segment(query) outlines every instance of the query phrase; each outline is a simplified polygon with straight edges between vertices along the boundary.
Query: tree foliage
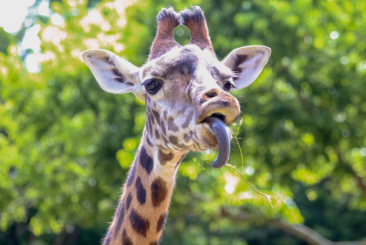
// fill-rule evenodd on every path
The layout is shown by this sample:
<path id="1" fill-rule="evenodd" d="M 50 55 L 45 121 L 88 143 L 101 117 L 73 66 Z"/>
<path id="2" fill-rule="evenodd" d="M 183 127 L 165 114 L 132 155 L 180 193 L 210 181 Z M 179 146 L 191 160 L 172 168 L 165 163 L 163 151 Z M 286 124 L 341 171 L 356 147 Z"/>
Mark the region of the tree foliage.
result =
<path id="1" fill-rule="evenodd" d="M 48 19 L 39 19 L 42 54 L 36 54 L 40 71 L 36 73 L 27 72 L 22 57 L 18 56 L 15 38 L 0 30 L 0 227 L 0 241 L 16 244 L 46 244 L 58 239 L 66 244 L 97 244 L 110 221 L 129 167 L 136 152 L 145 122 L 145 106 L 132 95 L 110 95 L 101 90 L 87 67 L 81 60 L 81 52 L 91 48 L 109 49 L 140 67 L 145 62 L 156 31 L 156 16 L 162 7 L 173 6 L 177 11 L 193 5 L 200 5 L 206 16 L 214 48 L 220 60 L 233 49 L 245 45 L 265 45 L 272 48 L 272 57 L 256 83 L 247 88 L 233 93 L 240 100 L 242 107 L 241 119 L 233 128 L 243 153 L 243 163 L 236 140 L 232 141 L 232 151 L 229 163 L 238 167 L 255 187 L 272 196 L 273 208 L 259 195 L 254 192 L 230 168 L 212 169 L 205 163 L 215 157 L 215 153 L 189 153 L 180 168 L 162 244 L 303 244 L 268 224 L 268 220 L 281 220 L 289 224 L 304 223 L 330 240 L 365 240 L 366 198 L 366 131 L 365 127 L 366 103 L 364 93 L 366 89 L 366 22 L 363 16 L 366 10 L 366 1 L 312 1 L 308 0 L 282 1 L 165 0 L 153 1 L 102 1 L 93 8 L 85 0 L 51 1 L 51 10 L 64 18 L 63 24 L 55 25 Z M 189 30 L 181 25 L 175 32 L 176 40 L 182 44 L 189 43 Z M 244 213 L 255 216 L 246 222 L 238 220 Z M 11 231 L 17 225 L 26 231 Z"/>

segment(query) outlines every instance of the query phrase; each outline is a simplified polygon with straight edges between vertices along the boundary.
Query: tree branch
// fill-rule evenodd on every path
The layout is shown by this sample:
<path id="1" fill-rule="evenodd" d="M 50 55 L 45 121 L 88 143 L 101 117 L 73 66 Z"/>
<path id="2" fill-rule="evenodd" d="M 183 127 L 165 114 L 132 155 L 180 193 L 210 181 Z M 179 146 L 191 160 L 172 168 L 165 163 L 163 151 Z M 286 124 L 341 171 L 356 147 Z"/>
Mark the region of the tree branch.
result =
<path id="1" fill-rule="evenodd" d="M 270 224 L 306 242 L 311 245 L 366 245 L 366 242 L 353 241 L 349 241 L 335 242 L 329 240 L 320 234 L 309 227 L 306 226 L 302 224 L 291 225 L 281 220 L 277 220 L 273 219 L 274 220 L 268 220 L 269 224 Z"/>
<path id="2" fill-rule="evenodd" d="M 336 148 L 336 152 L 338 159 L 338 161 L 342 164 L 346 165 L 349 170 L 352 174 L 358 187 L 359 187 L 365 197 L 366 197 L 366 186 L 363 181 L 362 177 L 360 177 L 356 171 L 354 169 L 350 163 L 344 161 L 342 156 L 339 150 L 337 149 Z"/>
<path id="3" fill-rule="evenodd" d="M 252 222 L 262 220 L 269 224 L 278 228 L 285 232 L 290 234 L 301 240 L 306 242 L 310 245 L 366 245 L 366 242 L 354 241 L 350 241 L 334 242 L 329 240 L 314 230 L 302 224 L 291 225 L 282 220 L 276 219 L 269 219 L 262 216 L 249 214 L 242 214 L 234 216 L 230 214 L 223 209 L 222 210 L 222 216 L 230 219 L 236 222 Z"/>
<path id="4" fill-rule="evenodd" d="M 366 197 L 366 186 L 363 181 L 362 177 L 359 176 L 355 170 L 351 167 L 352 171 L 353 171 L 353 175 L 355 179 L 357 184 L 361 190 L 364 196 Z"/>

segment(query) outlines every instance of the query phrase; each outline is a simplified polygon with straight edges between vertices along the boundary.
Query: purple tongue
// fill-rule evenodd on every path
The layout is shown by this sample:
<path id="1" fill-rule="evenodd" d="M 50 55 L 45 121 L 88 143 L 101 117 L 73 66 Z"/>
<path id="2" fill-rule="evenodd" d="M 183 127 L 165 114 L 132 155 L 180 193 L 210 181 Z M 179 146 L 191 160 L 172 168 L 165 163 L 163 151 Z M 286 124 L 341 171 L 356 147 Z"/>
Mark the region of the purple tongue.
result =
<path id="1" fill-rule="evenodd" d="M 219 119 L 214 117 L 210 117 L 205 120 L 210 126 L 211 129 L 215 135 L 216 138 L 218 142 L 219 153 L 217 157 L 211 164 L 212 167 L 216 168 L 220 168 L 224 166 L 227 162 L 229 158 L 230 154 L 230 137 L 226 129 L 226 125 L 223 121 Z"/>

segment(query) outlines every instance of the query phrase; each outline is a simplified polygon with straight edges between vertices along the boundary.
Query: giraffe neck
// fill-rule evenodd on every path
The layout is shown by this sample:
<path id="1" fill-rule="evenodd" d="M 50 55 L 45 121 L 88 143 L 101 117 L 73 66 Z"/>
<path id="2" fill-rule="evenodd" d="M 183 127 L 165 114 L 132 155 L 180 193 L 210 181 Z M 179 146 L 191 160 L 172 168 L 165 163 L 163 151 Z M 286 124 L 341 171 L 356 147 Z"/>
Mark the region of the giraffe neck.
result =
<path id="1" fill-rule="evenodd" d="M 180 163 L 188 151 L 180 152 L 163 151 L 148 140 L 146 131 L 145 130 L 142 140 L 130 171 L 122 194 L 111 225 L 110 226 L 103 245 L 133 245 L 142 244 L 153 245 L 158 244 L 167 213 L 171 197 L 175 182 L 175 175 Z"/>

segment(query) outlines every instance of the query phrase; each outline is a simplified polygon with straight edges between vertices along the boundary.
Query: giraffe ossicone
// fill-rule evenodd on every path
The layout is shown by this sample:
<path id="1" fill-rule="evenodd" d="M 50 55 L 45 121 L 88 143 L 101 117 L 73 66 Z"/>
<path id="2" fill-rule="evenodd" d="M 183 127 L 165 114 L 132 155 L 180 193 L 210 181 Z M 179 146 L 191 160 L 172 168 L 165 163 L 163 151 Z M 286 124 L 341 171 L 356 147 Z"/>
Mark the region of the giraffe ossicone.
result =
<path id="1" fill-rule="evenodd" d="M 218 168 L 225 164 L 230 153 L 230 133 L 229 126 L 235 122 L 240 113 L 239 102 L 228 91 L 240 89 L 248 86 L 256 80 L 269 58 L 271 52 L 270 48 L 263 46 L 249 46 L 233 49 L 221 63 L 217 58 L 211 43 L 205 18 L 201 9 L 197 6 L 177 13 L 171 8 L 163 8 L 157 16 L 158 28 L 151 49 L 148 61 L 141 67 L 137 67 L 109 51 L 103 50 L 89 50 L 84 52 L 83 57 L 102 89 L 110 93 L 120 94 L 130 92 L 146 103 L 147 117 L 142 139 L 130 171 L 111 225 L 102 244 L 114 245 L 118 244 L 129 245 L 158 244 L 167 214 L 177 170 L 184 157 L 190 150 L 200 152 L 208 149 L 219 150 L 219 158 L 212 164 Z M 180 24 L 187 26 L 191 33 L 191 42 L 183 47 L 174 40 L 174 29 Z"/>

